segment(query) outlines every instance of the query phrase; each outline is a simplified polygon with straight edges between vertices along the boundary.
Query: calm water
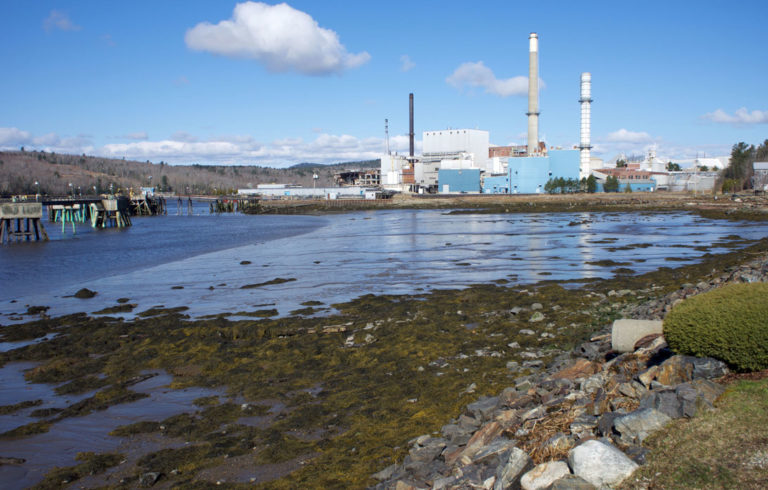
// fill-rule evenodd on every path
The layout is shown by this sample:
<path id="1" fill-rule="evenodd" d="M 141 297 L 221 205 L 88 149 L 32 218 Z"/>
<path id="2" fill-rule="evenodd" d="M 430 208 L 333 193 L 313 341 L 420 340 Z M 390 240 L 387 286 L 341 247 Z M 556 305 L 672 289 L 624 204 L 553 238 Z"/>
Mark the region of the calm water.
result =
<path id="1" fill-rule="evenodd" d="M 93 312 L 112 305 L 123 296 L 138 304 L 135 313 L 154 306 L 188 306 L 192 315 L 276 308 L 285 315 L 310 299 L 330 304 L 370 293 L 409 293 L 436 288 L 453 288 L 505 278 L 513 283 L 529 283 L 544 279 L 570 279 L 612 276 L 617 267 L 629 268 L 639 273 L 698 260 L 704 246 L 712 253 L 725 252 L 725 246 L 737 238 L 757 239 L 768 235 L 768 224 L 708 220 L 685 213 L 614 214 L 610 213 L 576 213 L 497 215 L 450 214 L 437 210 L 397 210 L 322 216 L 280 216 L 208 215 L 206 207 L 197 209 L 202 215 L 134 218 L 134 226 L 125 230 L 94 230 L 82 225 L 74 237 L 51 224 L 47 227 L 55 239 L 47 243 L 16 244 L 0 248 L 0 268 L 4 277 L 0 303 L 0 323 L 10 323 L 30 305 L 50 305 L 52 315 L 81 311 Z M 99 293 L 95 298 L 84 300 L 68 297 L 84 286 Z M 240 287 L 271 281 L 279 277 L 293 281 L 249 289 Z M 621 264 L 607 265 L 589 264 L 608 259 Z"/>

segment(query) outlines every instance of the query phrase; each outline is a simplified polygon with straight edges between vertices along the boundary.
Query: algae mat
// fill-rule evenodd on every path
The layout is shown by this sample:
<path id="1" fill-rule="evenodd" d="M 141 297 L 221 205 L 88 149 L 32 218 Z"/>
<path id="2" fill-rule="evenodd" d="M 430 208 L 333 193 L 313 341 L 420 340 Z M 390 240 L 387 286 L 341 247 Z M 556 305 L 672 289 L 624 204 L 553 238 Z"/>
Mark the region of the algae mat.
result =
<path id="1" fill-rule="evenodd" d="M 409 439 L 438 429 L 479 396 L 496 394 L 524 372 L 509 371 L 507 361 L 522 361 L 520 351 L 537 352 L 545 363 L 605 326 L 629 307 L 739 263 L 747 256 L 768 251 L 768 241 L 764 240 L 742 251 L 707 258 L 700 264 L 595 282 L 577 289 L 567 289 L 554 282 L 521 288 L 498 285 L 475 286 L 459 291 L 439 291 L 419 296 L 365 296 L 344 304 L 333 305 L 339 313 L 325 318 L 298 317 L 233 321 L 220 317 L 192 321 L 181 312 L 156 312 L 157 316 L 132 320 L 73 315 L 2 328 L 2 340 L 19 342 L 49 335 L 48 339 L 0 354 L 3 366 L 19 360 L 38 364 L 26 373 L 28 383 L 56 383 L 57 390 L 80 400 L 54 409 L 39 410 L 32 400 L 21 400 L 1 410 L 34 413 L 36 421 L 0 434 L 0 445 L 4 457 L 13 457 L 13 450 L 67 420 L 141 402 L 142 392 L 134 388 L 151 374 L 165 372 L 173 374 L 173 390 L 222 387 L 222 393 L 195 398 L 184 412 L 158 420 L 150 417 L 115 429 L 112 436 L 151 449 L 141 452 L 94 453 L 87 448 L 68 467 L 51 470 L 40 486 L 58 487 L 65 481 L 83 484 L 132 487 L 157 481 L 186 486 L 218 482 L 227 487 L 261 485 L 273 488 L 363 487 L 372 483 L 370 475 L 405 456 Z M 628 288 L 635 293 L 603 300 L 591 292 Z M 150 439 L 153 445 L 137 444 Z"/>

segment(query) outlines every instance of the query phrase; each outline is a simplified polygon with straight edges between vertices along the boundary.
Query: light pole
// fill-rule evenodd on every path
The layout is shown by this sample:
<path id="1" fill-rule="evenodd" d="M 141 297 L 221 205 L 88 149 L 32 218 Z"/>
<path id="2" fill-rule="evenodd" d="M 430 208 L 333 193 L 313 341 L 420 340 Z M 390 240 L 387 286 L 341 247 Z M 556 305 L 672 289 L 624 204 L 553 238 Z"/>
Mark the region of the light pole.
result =
<path id="1" fill-rule="evenodd" d="M 34 184 L 35 185 L 37 190 L 36 197 L 36 203 L 39 199 L 40 195 L 40 189 L 39 182 L 37 181 L 35 181 Z"/>
<path id="2" fill-rule="evenodd" d="M 74 200 L 74 192 L 73 185 L 71 182 L 68 184 L 70 191 L 71 196 Z"/>

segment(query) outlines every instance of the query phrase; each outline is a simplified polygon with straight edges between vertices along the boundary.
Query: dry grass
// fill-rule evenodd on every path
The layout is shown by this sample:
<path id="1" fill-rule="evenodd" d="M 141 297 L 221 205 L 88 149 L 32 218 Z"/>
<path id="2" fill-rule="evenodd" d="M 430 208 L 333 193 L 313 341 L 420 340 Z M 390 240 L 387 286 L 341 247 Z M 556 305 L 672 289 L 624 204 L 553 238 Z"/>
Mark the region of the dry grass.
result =
<path id="1" fill-rule="evenodd" d="M 718 489 L 722 488 L 755 489 L 768 488 L 768 378 L 758 380 L 739 380 L 732 383 L 716 405 L 716 409 L 702 414 L 690 420 L 679 420 L 647 440 L 645 444 L 651 451 L 646 465 L 640 468 L 626 484 L 628 488 L 662 488 L 666 489 L 685 488 Z"/>

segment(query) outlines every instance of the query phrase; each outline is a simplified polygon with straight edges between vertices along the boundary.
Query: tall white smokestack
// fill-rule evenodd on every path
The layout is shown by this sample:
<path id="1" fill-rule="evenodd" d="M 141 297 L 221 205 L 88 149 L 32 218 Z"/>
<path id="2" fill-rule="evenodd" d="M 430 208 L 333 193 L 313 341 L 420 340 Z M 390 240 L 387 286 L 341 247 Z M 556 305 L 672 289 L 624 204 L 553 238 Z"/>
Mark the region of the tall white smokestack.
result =
<path id="1" fill-rule="evenodd" d="M 591 75 L 588 71 L 581 74 L 580 94 L 581 116 L 580 143 L 580 178 L 588 178 L 590 171 L 590 162 L 591 156 L 590 151 L 592 147 L 590 143 L 591 135 Z"/>
<path id="2" fill-rule="evenodd" d="M 531 156 L 538 151 L 538 131 L 539 127 L 538 120 L 539 115 L 538 100 L 538 38 L 537 33 L 531 33 L 529 37 L 529 70 L 528 111 L 528 155 Z"/>

